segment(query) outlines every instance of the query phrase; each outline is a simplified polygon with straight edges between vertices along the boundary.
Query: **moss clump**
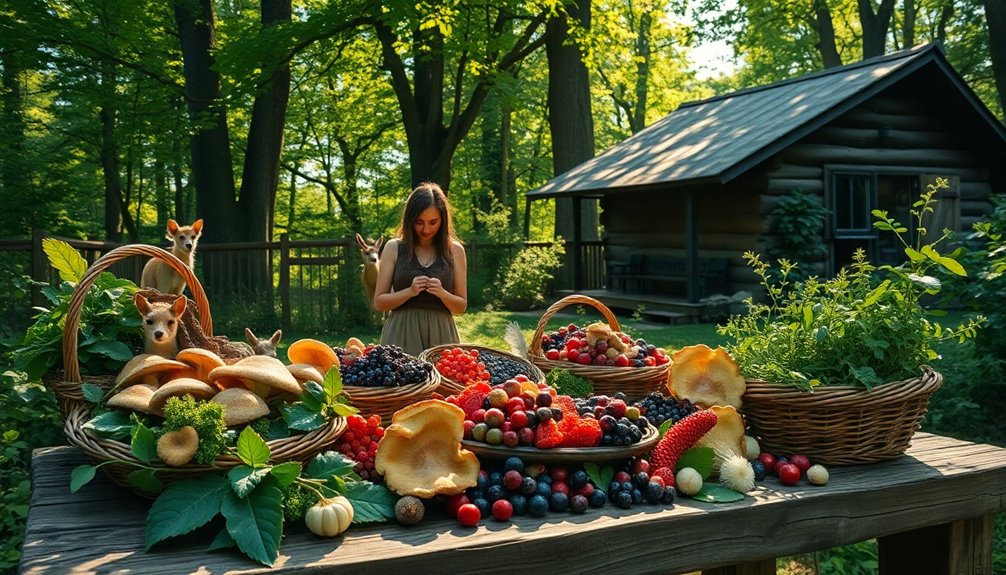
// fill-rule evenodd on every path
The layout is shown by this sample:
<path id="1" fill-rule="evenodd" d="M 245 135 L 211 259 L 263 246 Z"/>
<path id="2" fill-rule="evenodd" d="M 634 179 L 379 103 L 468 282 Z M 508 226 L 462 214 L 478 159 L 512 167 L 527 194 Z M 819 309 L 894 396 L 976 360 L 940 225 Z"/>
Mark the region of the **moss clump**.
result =
<path id="1" fill-rule="evenodd" d="M 590 381 L 574 374 L 566 369 L 561 368 L 554 369 L 547 375 L 546 382 L 561 394 L 577 398 L 586 398 L 593 394 L 593 387 Z"/>
<path id="2" fill-rule="evenodd" d="M 204 401 L 198 401 L 187 395 L 181 398 L 175 397 L 169 398 L 164 408 L 165 421 L 162 428 L 164 432 L 176 431 L 185 426 L 193 426 L 199 438 L 199 446 L 193 459 L 196 463 L 209 464 L 225 450 L 227 439 L 227 429 L 224 418 L 223 406 L 217 403 Z"/>

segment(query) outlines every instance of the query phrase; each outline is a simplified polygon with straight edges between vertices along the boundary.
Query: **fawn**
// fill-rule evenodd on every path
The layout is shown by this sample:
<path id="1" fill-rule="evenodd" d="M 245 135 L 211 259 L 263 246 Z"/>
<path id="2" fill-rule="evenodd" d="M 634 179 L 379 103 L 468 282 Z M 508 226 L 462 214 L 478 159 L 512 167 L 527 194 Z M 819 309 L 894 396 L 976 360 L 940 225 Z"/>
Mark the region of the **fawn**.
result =
<path id="1" fill-rule="evenodd" d="M 169 359 L 174 359 L 178 352 L 177 334 L 180 319 L 186 308 L 187 300 L 184 296 L 178 298 L 172 303 L 149 301 L 144 295 L 137 293 L 134 297 L 134 302 L 141 316 L 144 336 L 144 353 L 159 355 Z"/>
<path id="2" fill-rule="evenodd" d="M 379 267 L 380 250 L 384 239 L 383 237 L 379 238 L 374 244 L 369 244 L 358 232 L 355 236 L 358 245 L 360 249 L 364 264 L 362 275 L 362 282 L 367 300 L 368 307 L 373 311 L 375 293 Z"/>
<path id="3" fill-rule="evenodd" d="M 277 357 L 276 347 L 279 343 L 282 336 L 282 330 L 276 330 L 272 336 L 268 339 L 258 339 L 251 329 L 246 327 L 245 332 L 246 340 L 251 346 L 256 355 L 262 355 L 272 357 Z"/>
<path id="4" fill-rule="evenodd" d="M 203 227 L 203 219 L 198 219 L 190 226 L 179 226 L 175 220 L 169 219 L 167 223 L 167 231 L 166 238 L 172 241 L 171 253 L 192 269 L 194 268 L 194 258 L 196 246 Z M 176 294 L 183 294 L 185 283 L 182 277 L 165 262 L 154 257 L 143 267 L 140 286 L 144 288 L 153 288 L 163 293 Z"/>

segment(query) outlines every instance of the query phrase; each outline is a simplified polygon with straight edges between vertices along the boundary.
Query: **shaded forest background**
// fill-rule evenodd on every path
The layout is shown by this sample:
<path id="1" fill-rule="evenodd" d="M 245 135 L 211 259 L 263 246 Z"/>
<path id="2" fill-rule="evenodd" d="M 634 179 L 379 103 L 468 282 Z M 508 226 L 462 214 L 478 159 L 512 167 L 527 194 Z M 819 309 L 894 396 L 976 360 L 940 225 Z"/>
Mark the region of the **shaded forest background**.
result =
<path id="1" fill-rule="evenodd" d="M 166 219 L 205 219 L 204 242 L 262 241 L 287 233 L 293 238 L 344 237 L 355 231 L 373 237 L 393 231 L 403 199 L 414 184 L 431 178 L 449 189 L 462 237 L 504 242 L 572 235 L 572 206 L 539 201 L 526 210 L 524 194 L 687 102 L 933 41 L 942 42 L 952 63 L 981 98 L 1001 118 L 1006 87 L 1006 5 L 996 0 L 583 0 L 579 3 L 550 0 L 375 2 L 346 0 L 91 0 L 61 1 L 15 0 L 0 12 L 0 238 L 28 237 L 34 228 L 65 236 L 161 244 Z M 700 41 L 725 41 L 735 53 L 736 71 L 708 78 L 691 52 Z M 596 207 L 584 215 L 587 230 L 596 230 Z"/>

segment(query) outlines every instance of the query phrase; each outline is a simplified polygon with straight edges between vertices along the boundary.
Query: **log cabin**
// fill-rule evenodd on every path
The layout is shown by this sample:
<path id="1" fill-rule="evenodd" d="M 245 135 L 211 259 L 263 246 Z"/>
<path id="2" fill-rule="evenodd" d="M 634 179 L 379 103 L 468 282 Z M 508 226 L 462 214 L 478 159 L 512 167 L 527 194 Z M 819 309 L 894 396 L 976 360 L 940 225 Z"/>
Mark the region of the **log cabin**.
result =
<path id="1" fill-rule="evenodd" d="M 947 178 L 951 188 L 941 191 L 932 227 L 965 230 L 992 210 L 991 195 L 1006 192 L 1006 130 L 948 62 L 939 44 L 928 45 L 683 105 L 659 121 L 527 194 L 529 199 L 553 198 L 598 199 L 600 204 L 606 295 L 632 291 L 631 302 L 650 295 L 671 296 L 693 303 L 713 293 L 730 294 L 741 290 L 757 293 L 759 284 L 741 256 L 750 249 L 762 254 L 771 240 L 772 211 L 781 196 L 795 189 L 814 196 L 827 210 L 821 239 L 828 254 L 817 263 L 814 273 L 831 274 L 850 261 L 854 248 L 864 247 L 872 263 L 895 263 L 901 252 L 892 236 L 881 235 L 872 225 L 871 210 L 884 209 L 907 225 L 909 207 L 936 177 Z"/>

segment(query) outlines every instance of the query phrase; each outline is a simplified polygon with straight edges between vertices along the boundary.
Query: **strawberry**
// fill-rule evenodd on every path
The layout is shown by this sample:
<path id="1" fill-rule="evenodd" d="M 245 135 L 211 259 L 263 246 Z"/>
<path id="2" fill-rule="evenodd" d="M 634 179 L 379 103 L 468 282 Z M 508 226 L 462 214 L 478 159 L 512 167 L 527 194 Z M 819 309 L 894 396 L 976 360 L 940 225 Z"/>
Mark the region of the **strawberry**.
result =
<path id="1" fill-rule="evenodd" d="M 712 410 L 702 410 L 694 413 L 684 418 L 670 428 L 660 439 L 649 458 L 650 464 L 658 469 L 664 467 L 674 470 L 678 459 L 684 452 L 695 444 L 702 436 L 716 425 L 718 417 Z"/>

